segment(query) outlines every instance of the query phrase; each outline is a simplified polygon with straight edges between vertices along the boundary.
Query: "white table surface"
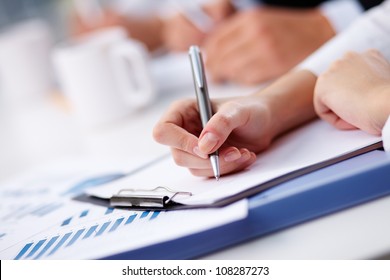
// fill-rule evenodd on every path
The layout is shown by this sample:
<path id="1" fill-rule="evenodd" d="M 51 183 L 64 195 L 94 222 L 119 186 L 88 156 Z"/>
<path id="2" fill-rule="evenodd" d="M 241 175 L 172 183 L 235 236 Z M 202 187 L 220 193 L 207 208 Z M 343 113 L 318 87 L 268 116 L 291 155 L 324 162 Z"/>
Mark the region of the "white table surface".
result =
<path id="1" fill-rule="evenodd" d="M 158 99 L 147 108 L 138 112 L 130 113 L 127 117 L 100 128 L 90 129 L 81 127 L 69 108 L 64 97 L 58 93 L 52 93 L 50 97 L 43 102 L 35 104 L 21 104 L 10 106 L 4 102 L 0 102 L 0 183 L 5 180 L 38 165 L 46 164 L 69 156 L 116 160 L 125 162 L 138 157 L 148 157 L 153 158 L 169 152 L 168 148 L 155 143 L 152 137 L 152 128 L 172 101 L 184 97 L 193 97 L 192 84 L 187 75 L 178 87 L 163 86 L 167 89 L 159 93 Z M 390 250 L 390 196 L 380 199 L 309 222 L 203 257 L 205 259 L 362 259 L 389 256 Z M 225 87 L 217 86 L 210 89 L 211 97 L 252 92 L 254 89 L 240 89 L 231 86 Z M 169 83 L 167 76 L 174 74 L 168 72 L 159 76 L 160 83 Z M 159 61 L 158 71 L 163 71 Z"/>

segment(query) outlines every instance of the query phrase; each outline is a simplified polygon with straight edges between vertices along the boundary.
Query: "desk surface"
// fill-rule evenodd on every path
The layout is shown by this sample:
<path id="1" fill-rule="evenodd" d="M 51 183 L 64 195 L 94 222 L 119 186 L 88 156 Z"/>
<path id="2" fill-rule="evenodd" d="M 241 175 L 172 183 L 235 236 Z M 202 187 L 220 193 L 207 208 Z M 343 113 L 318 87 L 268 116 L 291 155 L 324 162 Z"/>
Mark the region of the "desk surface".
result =
<path id="1" fill-rule="evenodd" d="M 65 157 L 85 157 L 115 160 L 125 162 L 137 157 L 152 158 L 168 152 L 167 148 L 154 142 L 151 135 L 154 125 L 172 101 L 182 97 L 194 97 L 191 81 L 187 86 L 160 92 L 157 100 L 149 107 L 136 113 L 130 113 L 127 117 L 109 125 L 94 130 L 81 127 L 66 105 L 66 101 L 60 94 L 52 94 L 49 99 L 37 104 L 22 104 L 11 108 L 0 102 L 0 130 L 2 134 L 0 140 L 0 182 L 35 166 L 58 160 Z M 390 196 L 331 215 L 258 239 L 204 257 L 204 259 L 311 259 L 378 258 L 390 254 L 390 218 Z M 231 87 L 210 87 L 210 93 L 212 97 L 223 96 L 228 94 L 254 91 L 251 88 L 239 89 Z"/>
<path id="2" fill-rule="evenodd" d="M 282 259 L 376 259 L 390 259 L 390 242 L 389 238 L 390 230 L 390 226 L 389 222 L 390 216 L 390 197 L 385 197 L 380 199 L 329 215 L 261 238 L 249 241 L 231 248 L 205 256 L 201 259 Z"/>

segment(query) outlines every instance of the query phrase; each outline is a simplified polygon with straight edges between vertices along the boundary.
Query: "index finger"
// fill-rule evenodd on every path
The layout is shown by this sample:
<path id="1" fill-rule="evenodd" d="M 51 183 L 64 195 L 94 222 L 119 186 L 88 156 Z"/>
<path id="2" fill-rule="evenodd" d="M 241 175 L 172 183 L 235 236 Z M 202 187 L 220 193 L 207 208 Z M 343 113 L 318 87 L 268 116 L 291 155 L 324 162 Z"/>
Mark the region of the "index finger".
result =
<path id="1" fill-rule="evenodd" d="M 194 148 L 198 146 L 198 135 L 202 129 L 198 112 L 196 108 L 194 100 L 175 102 L 156 125 L 153 130 L 153 136 L 156 141 L 161 144 L 187 152 L 187 153 L 199 155 L 198 153 L 194 152 Z"/>

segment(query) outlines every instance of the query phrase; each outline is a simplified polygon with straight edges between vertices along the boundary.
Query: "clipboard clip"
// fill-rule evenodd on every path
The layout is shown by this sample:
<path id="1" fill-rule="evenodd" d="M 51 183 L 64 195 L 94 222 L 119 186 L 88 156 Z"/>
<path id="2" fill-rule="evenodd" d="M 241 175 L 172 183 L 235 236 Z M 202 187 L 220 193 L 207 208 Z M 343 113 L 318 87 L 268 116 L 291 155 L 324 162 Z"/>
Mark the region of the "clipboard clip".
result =
<path id="1" fill-rule="evenodd" d="M 172 199 L 179 195 L 192 196 L 191 192 L 176 191 L 163 186 L 159 186 L 155 188 L 150 190 L 140 189 L 122 189 L 115 195 L 110 198 L 110 206 L 115 207 L 139 207 L 146 208 L 150 207 L 155 208 L 165 208 L 168 204 L 173 202 Z"/>

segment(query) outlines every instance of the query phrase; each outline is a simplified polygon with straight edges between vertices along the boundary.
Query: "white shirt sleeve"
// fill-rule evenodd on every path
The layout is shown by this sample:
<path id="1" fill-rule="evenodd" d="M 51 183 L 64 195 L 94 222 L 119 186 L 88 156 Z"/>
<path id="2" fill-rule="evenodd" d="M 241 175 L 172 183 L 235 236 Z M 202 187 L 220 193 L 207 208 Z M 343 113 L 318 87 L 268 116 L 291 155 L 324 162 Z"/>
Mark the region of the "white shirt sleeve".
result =
<path id="1" fill-rule="evenodd" d="M 363 15 L 346 29 L 345 31 L 339 34 L 328 42 L 297 66 L 298 69 L 306 69 L 318 75 L 327 69 L 332 62 L 341 57 L 348 51 L 353 51 L 362 52 L 373 48 L 377 49 L 390 61 L 390 22 L 389 18 L 390 10 L 390 0 L 387 0 L 379 6 L 371 9 Z"/>
<path id="2" fill-rule="evenodd" d="M 385 125 L 383 128 L 382 133 L 382 137 L 384 149 L 385 151 L 390 152 L 390 116 L 389 116 Z"/>
<path id="3" fill-rule="evenodd" d="M 344 30 L 356 19 L 364 12 L 362 5 L 356 0 L 330 0 L 332 1 L 327 1 L 321 4 L 319 8 L 322 14 L 326 17 L 336 33 L 339 33 Z"/>

